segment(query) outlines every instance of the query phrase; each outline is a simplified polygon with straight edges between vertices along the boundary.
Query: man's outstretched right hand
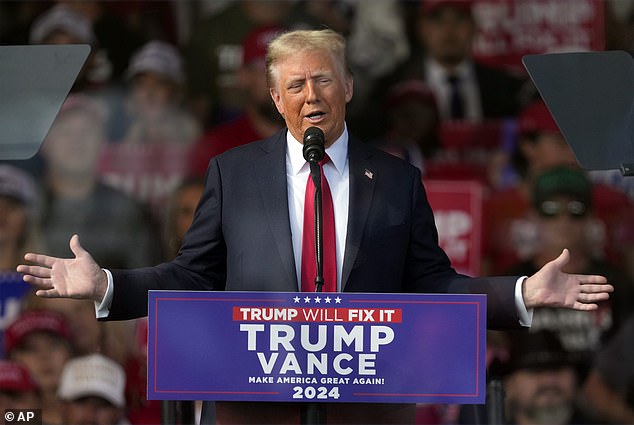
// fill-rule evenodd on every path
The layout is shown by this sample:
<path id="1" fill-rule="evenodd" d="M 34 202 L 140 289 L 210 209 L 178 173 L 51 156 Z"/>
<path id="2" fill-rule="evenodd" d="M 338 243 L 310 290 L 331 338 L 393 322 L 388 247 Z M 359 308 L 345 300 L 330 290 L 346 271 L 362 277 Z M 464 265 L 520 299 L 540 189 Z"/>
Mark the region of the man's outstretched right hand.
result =
<path id="1" fill-rule="evenodd" d="M 106 273 L 94 260 L 90 254 L 80 244 L 78 235 L 74 234 L 70 240 L 70 246 L 75 258 L 64 259 L 41 254 L 31 253 L 25 254 L 24 259 L 31 264 L 22 264 L 17 266 L 17 271 L 23 274 L 23 280 L 33 286 L 36 290 L 36 295 L 47 298 L 63 298 L 90 299 L 98 303 L 102 301 L 108 285 L 108 281 Z"/>

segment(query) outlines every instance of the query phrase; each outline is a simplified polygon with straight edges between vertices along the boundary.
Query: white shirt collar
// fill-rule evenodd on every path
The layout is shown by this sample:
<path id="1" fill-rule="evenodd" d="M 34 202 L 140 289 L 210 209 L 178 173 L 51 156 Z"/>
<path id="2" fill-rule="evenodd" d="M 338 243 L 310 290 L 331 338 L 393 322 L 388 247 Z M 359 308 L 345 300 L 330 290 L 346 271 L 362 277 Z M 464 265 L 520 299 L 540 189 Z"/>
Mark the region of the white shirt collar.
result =
<path id="1" fill-rule="evenodd" d="M 291 133 L 287 130 L 287 162 L 290 166 L 289 174 L 296 175 L 303 171 L 308 169 L 308 165 L 303 156 L 303 144 L 294 138 Z M 330 158 L 332 164 L 337 171 L 341 174 L 344 172 L 348 154 L 348 135 L 347 126 L 344 125 L 344 130 L 342 134 L 331 146 L 326 149 L 326 152 Z"/>
<path id="2" fill-rule="evenodd" d="M 438 82 L 447 83 L 447 77 L 448 73 L 446 69 L 439 64 L 436 60 L 432 58 L 428 58 L 425 63 L 426 63 L 426 70 L 427 74 L 431 80 Z M 454 74 L 464 80 L 470 79 L 472 76 L 472 65 L 471 61 L 467 60 L 463 60 L 454 70 Z"/>

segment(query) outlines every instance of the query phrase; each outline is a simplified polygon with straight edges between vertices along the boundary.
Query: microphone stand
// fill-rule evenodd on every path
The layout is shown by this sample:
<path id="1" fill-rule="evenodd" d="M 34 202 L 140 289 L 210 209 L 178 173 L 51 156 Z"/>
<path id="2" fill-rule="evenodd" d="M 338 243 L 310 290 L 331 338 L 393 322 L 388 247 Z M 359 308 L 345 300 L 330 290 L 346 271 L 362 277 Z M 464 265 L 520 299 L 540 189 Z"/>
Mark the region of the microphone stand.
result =
<path id="1" fill-rule="evenodd" d="M 314 211 L 314 227 L 315 245 L 316 263 L 315 292 L 322 292 L 323 282 L 324 284 L 323 273 L 323 231 L 321 177 L 321 166 L 315 161 L 309 161 L 311 177 L 315 186 Z M 307 425 L 317 425 L 326 424 L 326 405 L 322 403 L 307 403 L 302 405 L 301 412 L 301 423 Z"/>
<path id="2" fill-rule="evenodd" d="M 316 263 L 315 292 L 322 292 L 323 282 L 324 284 L 323 271 L 323 225 L 322 202 L 321 173 L 321 166 L 316 162 L 311 161 L 309 164 L 310 168 L 311 177 L 313 181 L 315 189 L 314 198 L 314 227 Z"/>

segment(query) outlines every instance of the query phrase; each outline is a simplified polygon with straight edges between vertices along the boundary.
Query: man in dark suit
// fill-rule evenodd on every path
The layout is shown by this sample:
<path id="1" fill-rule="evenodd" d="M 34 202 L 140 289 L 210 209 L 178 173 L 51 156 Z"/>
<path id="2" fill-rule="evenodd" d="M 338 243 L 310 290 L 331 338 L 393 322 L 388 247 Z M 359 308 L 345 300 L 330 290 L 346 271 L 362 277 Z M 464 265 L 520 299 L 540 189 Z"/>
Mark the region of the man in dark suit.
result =
<path id="1" fill-rule="evenodd" d="M 472 54 L 472 47 L 477 31 L 477 24 L 473 14 L 471 1 L 437 0 L 426 0 L 421 4 L 415 30 L 420 49 L 415 51 L 407 62 L 402 65 L 397 73 L 399 79 L 421 78 L 428 83 L 437 99 L 442 120 L 450 120 L 454 119 L 478 122 L 488 119 L 496 119 L 516 116 L 521 102 L 520 94 L 526 80 L 502 69 L 489 66 L 475 59 Z"/>
<path id="2" fill-rule="evenodd" d="M 353 81 L 345 63 L 345 45 L 343 37 L 330 30 L 289 32 L 275 39 L 269 46 L 267 54 L 267 75 L 271 96 L 287 127 L 271 138 L 242 146 L 213 158 L 208 169 L 205 188 L 193 222 L 176 260 L 150 268 L 103 271 L 80 245 L 76 234 L 69 242 L 76 258 L 66 259 L 27 253 L 25 259 L 36 264 L 18 266 L 26 281 L 35 286 L 39 296 L 91 298 L 97 303 L 99 316 L 111 319 L 126 319 L 147 314 L 147 290 L 154 289 L 269 291 L 299 291 L 301 278 L 302 217 L 309 167 L 302 155 L 302 143 L 307 127 L 317 127 L 323 130 L 328 161 L 323 168 L 333 198 L 336 251 L 336 290 L 350 292 L 431 292 L 486 293 L 488 297 L 488 323 L 492 326 L 517 327 L 530 324 L 529 310 L 541 304 L 587 310 L 596 308 L 596 302 L 607 298 L 612 288 L 602 276 L 570 275 L 562 272 L 568 257 L 567 251 L 531 277 L 517 277 L 472 279 L 456 273 L 438 243 L 432 211 L 428 203 L 418 170 L 405 162 L 350 138 L 345 123 L 345 109 L 353 94 Z M 269 405 L 260 402 L 250 411 L 251 403 L 217 403 L 219 423 L 298 423 L 299 405 Z M 330 423 L 376 422 L 393 423 L 413 422 L 413 408 L 400 405 L 348 405 L 331 410 Z"/>

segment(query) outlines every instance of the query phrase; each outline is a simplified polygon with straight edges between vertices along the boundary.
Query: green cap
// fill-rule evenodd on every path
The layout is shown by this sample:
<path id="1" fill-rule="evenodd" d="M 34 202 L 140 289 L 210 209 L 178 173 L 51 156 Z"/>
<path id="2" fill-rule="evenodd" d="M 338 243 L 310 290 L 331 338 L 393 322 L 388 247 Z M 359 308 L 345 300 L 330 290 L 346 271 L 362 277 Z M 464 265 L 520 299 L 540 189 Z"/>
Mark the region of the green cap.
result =
<path id="1" fill-rule="evenodd" d="M 592 196 L 592 184 L 586 174 L 583 170 L 569 167 L 555 167 L 544 172 L 538 176 L 534 182 L 532 197 L 533 205 L 538 208 L 543 202 L 551 199 L 556 196 L 569 196 L 583 203 L 587 206 L 591 206 Z"/>

